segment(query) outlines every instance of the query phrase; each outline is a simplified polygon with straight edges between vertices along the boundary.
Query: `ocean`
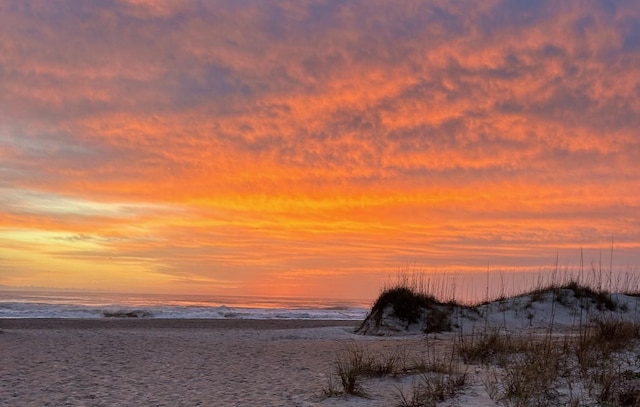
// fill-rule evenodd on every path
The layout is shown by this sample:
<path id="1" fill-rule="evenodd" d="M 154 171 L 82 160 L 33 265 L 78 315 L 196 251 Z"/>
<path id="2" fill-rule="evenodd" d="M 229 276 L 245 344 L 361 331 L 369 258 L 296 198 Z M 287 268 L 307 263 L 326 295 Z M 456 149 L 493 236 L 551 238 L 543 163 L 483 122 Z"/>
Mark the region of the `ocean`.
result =
<path id="1" fill-rule="evenodd" d="M 158 318 L 191 319 L 306 319 L 329 320 L 363 320 L 368 312 L 368 304 L 364 301 L 333 300 L 329 299 L 269 297 L 191 295 L 159 294 L 136 294 L 97 292 L 38 290 L 32 289 L 19 290 L 12 289 L 0 289 L 0 318 Z"/>

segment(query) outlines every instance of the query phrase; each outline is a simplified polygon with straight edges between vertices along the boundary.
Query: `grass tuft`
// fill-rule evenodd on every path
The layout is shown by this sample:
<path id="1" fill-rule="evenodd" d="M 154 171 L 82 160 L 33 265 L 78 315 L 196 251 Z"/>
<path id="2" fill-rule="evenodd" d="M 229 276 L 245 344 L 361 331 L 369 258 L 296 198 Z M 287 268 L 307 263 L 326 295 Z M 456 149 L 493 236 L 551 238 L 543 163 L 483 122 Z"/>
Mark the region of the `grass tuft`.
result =
<path id="1" fill-rule="evenodd" d="M 407 287 L 395 287 L 384 291 L 379 297 L 372 307 L 372 313 L 379 313 L 383 312 L 385 308 L 389 306 L 393 307 L 393 315 L 403 321 L 410 323 L 417 323 L 422 315 L 422 310 L 432 308 L 436 305 L 441 304 L 432 296 L 423 293 L 417 292 Z"/>
<path id="2" fill-rule="evenodd" d="M 366 333 L 367 324 L 374 320 L 374 326 L 379 328 L 382 323 L 387 309 L 391 309 L 391 315 L 403 323 L 407 327 L 413 324 L 419 323 L 423 324 L 425 333 L 449 331 L 452 327 L 451 316 L 454 309 L 459 305 L 453 302 L 444 303 L 436 299 L 436 297 L 407 286 L 397 286 L 383 291 L 374 304 L 368 316 L 358 329 L 357 331 Z"/>
<path id="3" fill-rule="evenodd" d="M 469 337 L 461 336 L 460 341 L 456 344 L 456 349 L 465 363 L 470 364 L 484 364 L 494 362 L 508 354 L 512 354 L 522 351 L 526 346 L 520 338 L 500 333 L 498 329 L 493 329 L 481 335 L 472 335 Z"/>
<path id="4" fill-rule="evenodd" d="M 398 390 L 397 398 L 399 407 L 436 407 L 437 403 L 450 399 L 455 398 L 459 392 L 463 389 L 467 382 L 467 372 L 431 372 L 421 375 L 418 381 L 414 381 L 412 388 L 409 394 L 401 389 Z"/>

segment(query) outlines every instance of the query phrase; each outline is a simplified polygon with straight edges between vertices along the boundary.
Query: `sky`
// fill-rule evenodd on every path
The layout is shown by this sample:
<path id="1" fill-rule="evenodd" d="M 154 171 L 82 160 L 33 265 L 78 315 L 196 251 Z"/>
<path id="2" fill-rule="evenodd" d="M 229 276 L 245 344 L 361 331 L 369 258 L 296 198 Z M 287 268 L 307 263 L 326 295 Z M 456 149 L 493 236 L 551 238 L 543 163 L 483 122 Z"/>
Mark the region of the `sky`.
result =
<path id="1" fill-rule="evenodd" d="M 0 3 L 0 285 L 140 292 L 355 298 L 374 298 L 391 274 L 408 269 L 454 277 L 459 296 L 469 295 L 478 278 L 549 274 L 556 263 L 569 270 L 611 268 L 626 275 L 636 273 L 640 257 L 640 5 L 638 1 L 475 1 L 297 0 L 287 1 L 5 0 Z"/>

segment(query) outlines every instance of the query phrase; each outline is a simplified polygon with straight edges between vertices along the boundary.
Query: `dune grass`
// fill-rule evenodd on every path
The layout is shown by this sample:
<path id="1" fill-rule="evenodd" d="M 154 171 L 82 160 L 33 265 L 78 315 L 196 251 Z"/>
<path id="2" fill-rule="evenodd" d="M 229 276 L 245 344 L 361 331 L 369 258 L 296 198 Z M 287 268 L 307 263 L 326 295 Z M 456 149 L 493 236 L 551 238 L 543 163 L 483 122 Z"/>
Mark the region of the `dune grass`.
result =
<path id="1" fill-rule="evenodd" d="M 402 286 L 398 286 L 384 290 L 373 305 L 370 314 L 378 326 L 381 323 L 387 308 L 390 307 L 391 311 L 391 316 L 406 324 L 406 326 L 422 322 L 425 326 L 425 333 L 445 331 L 451 329 L 451 314 L 453 309 L 459 305 L 453 302 L 447 303 L 437 300 L 435 296 L 417 291 L 409 287 Z M 359 329 L 363 329 L 362 325 Z"/>
<path id="2" fill-rule="evenodd" d="M 404 354 L 371 356 L 364 348 L 352 348 L 336 364 L 335 379 L 329 379 L 326 396 L 347 395 L 367 397 L 365 382 L 374 377 L 411 377 L 412 384 L 409 388 L 397 387 L 396 405 L 402 407 L 431 407 L 449 399 L 455 399 L 469 384 L 469 371 L 479 372 L 484 388 L 491 399 L 499 406 L 640 406 L 640 372 L 638 368 L 639 328 L 637 324 L 624 324 L 608 321 L 575 337 L 561 337 L 525 335 L 508 337 L 498 333 L 491 333 L 492 339 L 481 337 L 473 344 L 452 341 L 452 352 L 444 354 L 444 359 L 436 363 L 423 360 L 416 360 Z M 624 332 L 623 338 L 608 334 L 610 327 L 613 332 Z M 475 345 L 481 350 L 474 350 Z"/>
<path id="3" fill-rule="evenodd" d="M 551 316 L 548 329 L 541 331 L 509 330 L 504 327 L 486 326 L 478 332 L 451 334 L 450 349 L 437 362 L 411 359 L 406 353 L 372 356 L 355 344 L 335 364 L 335 376 L 340 378 L 340 388 L 331 394 L 365 395 L 363 384 L 371 377 L 397 376 L 413 378 L 411 388 L 398 388 L 397 406 L 408 407 L 435 406 L 438 402 L 457 397 L 469 383 L 469 369 L 474 369 L 490 398 L 500 406 L 640 406 L 640 324 L 637 319 L 621 319 L 616 316 L 629 311 L 626 304 L 620 304 L 612 293 L 602 288 L 602 279 L 587 281 L 565 279 L 507 297 L 501 296 L 493 301 L 498 304 L 510 304 L 509 299 L 519 298 L 525 302 L 525 307 L 538 303 L 551 302 Z M 445 332 L 457 328 L 451 316 L 461 309 L 471 312 L 492 302 L 487 300 L 474 305 L 459 303 L 448 297 L 432 291 L 433 287 L 418 278 L 404 278 L 397 283 L 384 289 L 372 307 L 369 317 L 378 325 L 385 324 L 384 319 L 394 318 L 403 322 L 407 328 L 412 324 L 422 324 L 424 333 Z M 580 316 L 576 321 L 576 326 L 564 327 L 560 332 L 553 329 L 554 314 L 560 305 L 574 309 Z M 623 293 L 640 298 L 638 286 L 627 281 Z"/>
<path id="4" fill-rule="evenodd" d="M 355 342 L 347 344 L 345 348 L 336 358 L 334 365 L 334 371 L 327 375 L 327 384 L 322 392 L 328 397 L 349 395 L 363 397 L 368 397 L 362 383 L 371 378 L 390 377 L 398 378 L 410 376 L 414 378 L 412 389 L 408 392 L 399 388 L 397 398 L 399 406 L 432 406 L 431 402 L 435 400 L 441 401 L 454 397 L 463 386 L 467 376 L 466 372 L 462 369 L 457 357 L 450 355 L 443 357 L 431 352 L 428 357 L 417 358 L 408 354 L 403 348 L 397 348 L 387 353 L 371 353 L 365 345 Z"/>
<path id="5" fill-rule="evenodd" d="M 323 392 L 327 395 L 350 395 L 365 396 L 365 393 L 360 384 L 363 378 L 398 374 L 401 370 L 400 362 L 404 362 L 404 360 L 399 354 L 381 355 L 375 356 L 371 354 L 361 345 L 355 342 L 347 345 L 343 351 L 337 356 L 334 365 L 334 372 L 327 375 L 327 385 Z"/>
<path id="6" fill-rule="evenodd" d="M 640 327 L 637 323 L 610 319 L 587 326 L 577 335 L 558 336 L 523 334 L 515 337 L 493 332 L 472 343 L 459 344 L 458 349 L 466 363 L 482 365 L 487 373 L 483 379 L 488 395 L 500 405 L 511 406 L 599 405 L 614 406 L 640 406 L 640 373 L 638 362 Z"/>

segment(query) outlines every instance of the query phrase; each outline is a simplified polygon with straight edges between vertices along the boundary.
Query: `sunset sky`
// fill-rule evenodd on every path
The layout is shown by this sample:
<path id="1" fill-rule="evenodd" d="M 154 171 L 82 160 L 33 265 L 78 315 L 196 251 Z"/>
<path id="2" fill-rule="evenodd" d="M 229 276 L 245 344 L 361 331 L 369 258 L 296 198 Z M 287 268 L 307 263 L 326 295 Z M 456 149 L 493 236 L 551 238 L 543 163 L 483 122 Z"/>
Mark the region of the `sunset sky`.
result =
<path id="1" fill-rule="evenodd" d="M 456 276 L 460 288 L 472 274 L 538 272 L 558 263 L 572 268 L 579 264 L 581 248 L 587 265 L 602 260 L 609 267 L 613 239 L 613 267 L 628 273 L 640 266 L 640 1 L 623 1 L 333 1 L 188 0 L 22 1 L 0 1 L 0 285 L 142 292 L 373 298 L 389 275 L 407 267 Z"/>

